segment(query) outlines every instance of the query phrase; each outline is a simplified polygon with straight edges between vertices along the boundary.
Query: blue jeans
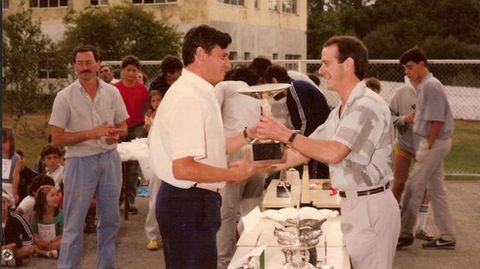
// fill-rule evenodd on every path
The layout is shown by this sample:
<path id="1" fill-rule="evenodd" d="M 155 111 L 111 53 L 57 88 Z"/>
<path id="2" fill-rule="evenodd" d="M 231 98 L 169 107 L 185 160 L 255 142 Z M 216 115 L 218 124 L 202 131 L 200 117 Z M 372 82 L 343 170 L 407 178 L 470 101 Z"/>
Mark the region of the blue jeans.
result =
<path id="1" fill-rule="evenodd" d="M 156 210 L 156 214 L 163 242 L 166 269 L 216 269 L 217 265 L 217 257 L 216 234 L 220 226 L 221 220 L 220 216 L 221 198 L 220 194 L 215 192 L 199 188 L 181 189 L 168 184 L 162 181 L 157 197 Z"/>
<path id="2" fill-rule="evenodd" d="M 58 268 L 65 269 L 75 269 L 80 268 L 80 263 L 82 255 L 83 241 L 83 231 L 85 223 L 85 219 L 92 197 L 96 196 L 97 215 L 98 219 L 97 230 L 97 268 L 102 269 L 109 269 L 114 268 L 115 258 L 115 241 L 120 225 L 120 216 L 118 200 L 120 193 L 122 179 L 120 158 L 116 150 L 112 150 L 107 152 L 85 157 L 78 157 L 68 158 L 66 164 L 64 172 L 64 202 L 63 202 L 65 217 L 64 228 L 59 260 L 58 264 Z"/>

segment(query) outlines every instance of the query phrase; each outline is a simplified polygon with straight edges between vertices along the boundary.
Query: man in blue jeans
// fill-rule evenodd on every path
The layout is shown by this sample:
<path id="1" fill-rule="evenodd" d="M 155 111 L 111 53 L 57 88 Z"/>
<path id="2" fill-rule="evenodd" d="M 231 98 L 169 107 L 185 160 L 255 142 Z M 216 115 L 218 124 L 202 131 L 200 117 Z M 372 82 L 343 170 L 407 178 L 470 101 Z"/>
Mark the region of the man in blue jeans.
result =
<path id="1" fill-rule="evenodd" d="M 189 30 L 185 36 L 182 49 L 183 61 L 186 67 L 180 76 L 170 88 L 162 101 L 151 128 L 149 136 L 150 155 L 152 167 L 157 177 L 163 181 L 158 192 L 156 207 L 156 214 L 163 242 L 166 269 L 217 269 L 217 254 L 216 235 L 221 223 L 220 209 L 221 203 L 220 188 L 224 187 L 226 181 L 242 181 L 262 171 L 267 166 L 256 166 L 249 159 L 249 153 L 241 160 L 227 164 L 226 153 L 234 152 L 251 140 L 255 133 L 255 128 L 246 129 L 226 138 L 224 134 L 221 114 L 213 86 L 223 80 L 226 72 L 230 67 L 228 47 L 232 40 L 229 34 L 221 32 L 205 24 Z"/>
<path id="2" fill-rule="evenodd" d="M 118 199 L 121 187 L 121 162 L 116 147 L 119 137 L 127 134 L 126 120 L 129 116 L 119 92 L 115 87 L 100 80 L 96 75 L 99 68 L 99 56 L 94 46 L 84 45 L 75 49 L 73 53 L 73 62 L 78 79 L 58 93 L 53 104 L 52 112 L 49 122 L 51 128 L 52 144 L 56 146 L 66 146 L 66 161 L 64 173 L 64 198 L 63 205 L 65 216 L 64 229 L 58 264 L 58 268 L 67 269 L 80 268 L 83 246 L 83 231 L 86 217 L 92 197 L 96 197 L 98 223 L 97 236 L 97 268 L 106 269 L 115 268 L 115 240 L 120 224 L 120 217 Z"/>

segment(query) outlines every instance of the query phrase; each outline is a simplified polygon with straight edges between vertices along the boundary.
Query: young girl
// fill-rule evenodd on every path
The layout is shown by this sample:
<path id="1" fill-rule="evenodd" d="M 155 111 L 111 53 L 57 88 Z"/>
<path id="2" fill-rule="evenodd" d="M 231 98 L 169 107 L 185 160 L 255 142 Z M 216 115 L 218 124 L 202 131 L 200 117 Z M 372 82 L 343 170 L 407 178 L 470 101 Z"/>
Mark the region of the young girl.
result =
<path id="1" fill-rule="evenodd" d="M 37 253 L 46 257 L 55 259 L 58 258 L 58 251 L 61 243 L 63 230 L 64 216 L 63 212 L 59 208 L 59 201 L 58 190 L 53 186 L 47 185 L 40 187 L 37 193 L 35 205 L 34 207 L 35 213 L 32 220 L 32 229 L 35 240 L 35 244 L 38 248 Z"/>
<path id="2" fill-rule="evenodd" d="M 154 118 L 159 105 L 163 97 L 160 92 L 161 91 L 155 90 L 151 90 L 148 99 L 149 107 L 146 113 L 144 121 L 145 122 L 144 127 L 144 128 L 148 133 Z"/>
<path id="3" fill-rule="evenodd" d="M 53 178 L 44 174 L 40 174 L 35 177 L 31 183 L 28 188 L 28 195 L 20 203 L 16 209 L 16 213 L 20 215 L 26 220 L 29 225 L 31 225 L 32 221 L 33 214 L 35 202 L 35 198 L 40 187 L 46 185 L 55 186 L 55 182 Z"/>
<path id="4" fill-rule="evenodd" d="M 6 128 L 2 127 L 2 189 L 4 190 L 14 198 L 15 204 L 12 204 L 13 209 L 20 201 L 19 193 L 18 191 L 20 180 L 20 174 L 21 166 L 20 157 L 15 151 L 15 141 L 13 131 L 11 128 Z"/>

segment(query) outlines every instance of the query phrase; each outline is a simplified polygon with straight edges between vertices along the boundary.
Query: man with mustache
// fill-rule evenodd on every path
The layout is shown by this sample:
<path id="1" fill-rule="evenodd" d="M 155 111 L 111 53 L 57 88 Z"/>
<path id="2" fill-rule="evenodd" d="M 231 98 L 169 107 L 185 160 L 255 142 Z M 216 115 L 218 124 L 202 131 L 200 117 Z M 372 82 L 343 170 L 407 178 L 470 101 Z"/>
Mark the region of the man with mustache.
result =
<path id="1" fill-rule="evenodd" d="M 119 137 L 126 135 L 128 114 L 120 94 L 114 86 L 104 82 L 97 77 L 97 72 L 99 68 L 99 57 L 95 47 L 88 45 L 83 45 L 76 48 L 73 53 L 73 60 L 78 79 L 58 93 L 54 102 L 49 122 L 51 130 L 52 145 L 66 147 L 66 161 L 64 173 L 64 195 L 63 208 L 65 213 L 63 238 L 59 256 L 58 268 L 65 269 L 80 268 L 83 246 L 83 234 L 85 219 L 92 197 L 96 197 L 98 223 L 97 236 L 97 268 L 115 268 L 115 240 L 120 224 L 120 215 L 118 205 L 118 198 L 120 194 L 122 176 L 121 171 L 121 161 L 116 148 Z"/>

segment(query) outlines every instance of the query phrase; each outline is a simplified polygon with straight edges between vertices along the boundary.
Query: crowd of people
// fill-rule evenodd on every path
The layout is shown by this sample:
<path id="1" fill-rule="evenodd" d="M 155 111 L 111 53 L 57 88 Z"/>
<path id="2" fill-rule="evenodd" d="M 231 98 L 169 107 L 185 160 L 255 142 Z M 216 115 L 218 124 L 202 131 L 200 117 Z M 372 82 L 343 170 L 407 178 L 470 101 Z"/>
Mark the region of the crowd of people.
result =
<path id="1" fill-rule="evenodd" d="M 399 58 L 405 72 L 405 83 L 388 105 L 380 95 L 381 83 L 377 78 L 365 78 L 368 66 L 368 51 L 362 41 L 352 36 L 334 36 L 324 43 L 321 55 L 322 64 L 318 72 L 327 90 L 336 91 L 340 97 L 339 103 L 332 111 L 319 87 L 318 75 L 303 74 L 272 63 L 265 57 L 257 57 L 247 66 L 231 66 L 229 58 L 230 35 L 206 25 L 191 28 L 184 36 L 181 59 L 169 54 L 162 61 L 160 74 L 149 85 L 138 58 L 129 54 L 122 60 L 120 77 L 116 79 L 111 66 L 102 64 L 96 47 L 82 44 L 73 51 L 72 58 L 78 79 L 56 94 L 49 123 L 51 136 L 33 170 L 25 166 L 21 149 L 17 154 L 12 128 L 2 128 L 2 249 L 12 249 L 17 264 L 32 254 L 58 259 L 58 268 L 80 268 L 84 233 L 97 232 L 97 268 L 115 268 L 115 242 L 120 225 L 120 206 L 122 201 L 130 214 L 138 214 L 135 199 L 140 172 L 138 164 L 130 163 L 127 168 L 128 193 L 123 196 L 121 162 L 116 147 L 117 143 L 148 136 L 151 166 L 155 175 L 149 179 L 150 200 L 145 226 L 148 250 L 163 249 L 167 269 L 190 268 L 227 268 L 235 252 L 238 216 L 246 214 L 261 203 L 266 179 L 278 170 L 294 167 L 302 174 L 303 164 L 308 163 L 309 178 L 329 178 L 341 197 L 342 233 L 353 268 L 391 268 L 397 250 L 413 244 L 415 238 L 425 240 L 424 248 L 455 248 L 454 225 L 448 205 L 443 179 L 443 162 L 451 147 L 453 119 L 441 82 L 428 71 L 428 62 L 424 52 L 418 46 L 408 50 Z M 274 165 L 252 161 L 251 141 L 255 139 L 271 139 L 287 144 L 288 157 L 285 163 Z M 236 90 L 264 83 L 286 83 L 290 86 L 271 98 L 272 117 L 263 116 L 260 101 Z M 430 202 L 433 208 L 435 223 L 441 234 L 436 237 L 431 235 L 425 224 Z M 411 162 L 414 166 L 409 176 Z"/>

